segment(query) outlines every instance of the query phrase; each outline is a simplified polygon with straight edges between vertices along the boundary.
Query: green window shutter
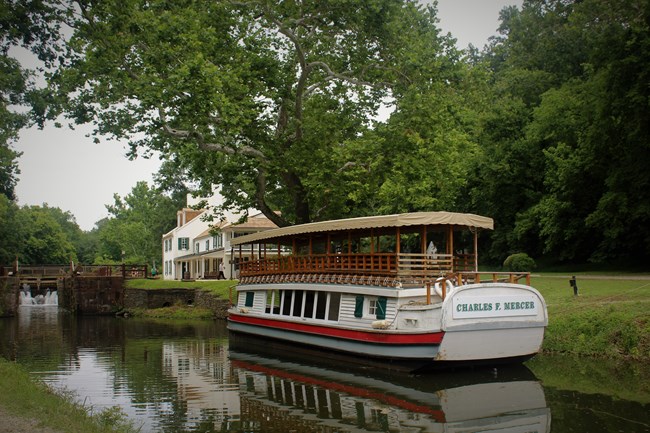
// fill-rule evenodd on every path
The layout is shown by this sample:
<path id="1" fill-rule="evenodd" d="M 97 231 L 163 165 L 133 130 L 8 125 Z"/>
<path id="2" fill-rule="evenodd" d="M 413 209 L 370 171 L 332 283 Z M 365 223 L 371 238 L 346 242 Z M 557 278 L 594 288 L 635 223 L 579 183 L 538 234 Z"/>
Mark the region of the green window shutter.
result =
<path id="1" fill-rule="evenodd" d="M 251 307 L 253 306 L 254 298 L 254 292 L 246 292 L 246 296 L 245 305 L 247 307 Z"/>
<path id="2" fill-rule="evenodd" d="M 376 319 L 380 320 L 384 320 L 386 316 L 386 310 L 387 298 L 385 297 L 379 297 L 377 301 Z"/>
<path id="3" fill-rule="evenodd" d="M 363 295 L 357 295 L 356 298 L 355 306 L 354 317 L 359 318 L 363 317 L 363 309 L 364 299 Z"/>
<path id="4" fill-rule="evenodd" d="M 181 250 L 181 244 L 182 238 L 178 238 L 178 250 Z"/>

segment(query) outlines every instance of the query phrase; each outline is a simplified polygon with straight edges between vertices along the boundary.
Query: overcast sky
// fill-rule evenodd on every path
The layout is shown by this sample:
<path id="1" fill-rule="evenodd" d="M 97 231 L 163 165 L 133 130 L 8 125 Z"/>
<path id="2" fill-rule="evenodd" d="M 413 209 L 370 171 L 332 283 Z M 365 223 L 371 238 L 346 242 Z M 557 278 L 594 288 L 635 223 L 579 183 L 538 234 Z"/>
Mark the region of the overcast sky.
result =
<path id="1" fill-rule="evenodd" d="M 136 182 L 143 180 L 152 183 L 152 176 L 160 166 L 160 160 L 139 158 L 130 162 L 125 156 L 127 152 L 126 144 L 103 140 L 96 145 L 87 134 L 91 131 L 91 127 L 79 126 L 73 131 L 67 128 L 58 129 L 47 125 L 42 131 L 34 128 L 21 131 L 19 140 L 13 147 L 24 154 L 18 159 L 21 172 L 16 190 L 19 205 L 40 205 L 44 203 L 72 213 L 82 230 L 90 230 L 98 220 L 108 215 L 105 205 L 112 204 L 114 192 L 123 197 L 129 193 Z M 511 5 L 521 6 L 522 0 L 438 0 L 439 25 L 444 32 L 449 32 L 455 37 L 460 48 L 466 48 L 469 43 L 481 49 L 490 37 L 496 33 L 499 12 L 504 6 Z"/>

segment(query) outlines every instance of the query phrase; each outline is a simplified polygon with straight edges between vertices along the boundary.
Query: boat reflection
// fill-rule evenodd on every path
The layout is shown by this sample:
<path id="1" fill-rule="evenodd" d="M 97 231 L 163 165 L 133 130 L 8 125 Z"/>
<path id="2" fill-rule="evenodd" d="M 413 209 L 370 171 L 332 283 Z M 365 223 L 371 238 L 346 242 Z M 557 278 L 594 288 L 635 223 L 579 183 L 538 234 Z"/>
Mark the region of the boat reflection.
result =
<path id="1" fill-rule="evenodd" d="M 549 432 L 551 418 L 542 387 L 529 370 L 522 366 L 512 369 L 491 370 L 411 376 L 393 372 L 389 376 L 382 370 L 353 371 L 305 363 L 275 356 L 264 355 L 231 347 L 229 357 L 240 383 L 241 427 L 248 431 L 391 432 Z"/>

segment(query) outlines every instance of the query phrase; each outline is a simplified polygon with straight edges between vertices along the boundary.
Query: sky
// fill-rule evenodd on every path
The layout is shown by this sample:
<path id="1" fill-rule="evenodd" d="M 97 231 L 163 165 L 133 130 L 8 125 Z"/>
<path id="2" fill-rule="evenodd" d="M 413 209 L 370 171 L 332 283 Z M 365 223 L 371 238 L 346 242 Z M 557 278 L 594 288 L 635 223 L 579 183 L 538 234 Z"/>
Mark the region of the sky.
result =
<path id="1" fill-rule="evenodd" d="M 89 126 L 76 126 L 74 130 L 46 125 L 44 129 L 32 128 L 21 131 L 19 140 L 13 145 L 14 149 L 23 153 L 19 160 L 20 173 L 16 191 L 19 205 L 41 205 L 46 203 L 51 207 L 58 207 L 73 214 L 81 230 L 91 230 L 97 221 L 107 216 L 106 204 L 113 204 L 113 196 L 116 192 L 122 197 L 128 194 L 138 181 L 146 181 L 152 184 L 153 176 L 161 165 L 157 158 L 147 159 L 140 157 L 132 161 L 126 158 L 128 144 L 100 139 L 100 143 L 94 143 L 93 138 L 88 136 L 93 129 Z M 489 37 L 496 34 L 499 12 L 504 6 L 513 5 L 521 6 L 522 0 L 438 0 L 439 26 L 445 33 L 449 32 L 455 37 L 459 48 L 466 48 L 470 43 L 480 49 L 487 43 Z"/>

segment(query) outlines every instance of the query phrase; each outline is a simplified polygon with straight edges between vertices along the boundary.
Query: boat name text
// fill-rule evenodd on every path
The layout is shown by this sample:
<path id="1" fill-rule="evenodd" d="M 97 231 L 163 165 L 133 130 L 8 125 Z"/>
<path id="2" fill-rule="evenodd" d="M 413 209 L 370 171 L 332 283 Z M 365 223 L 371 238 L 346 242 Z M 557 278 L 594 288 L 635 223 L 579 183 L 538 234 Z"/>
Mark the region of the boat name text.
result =
<path id="1" fill-rule="evenodd" d="M 453 300 L 453 318 L 501 317 L 516 316 L 537 315 L 539 308 L 539 304 L 533 295 L 502 295 L 498 296 L 456 296 Z"/>

